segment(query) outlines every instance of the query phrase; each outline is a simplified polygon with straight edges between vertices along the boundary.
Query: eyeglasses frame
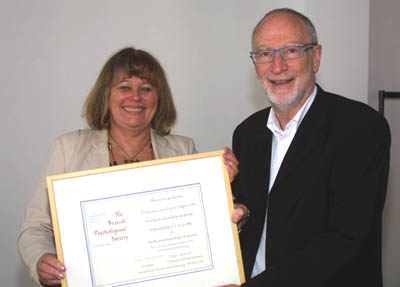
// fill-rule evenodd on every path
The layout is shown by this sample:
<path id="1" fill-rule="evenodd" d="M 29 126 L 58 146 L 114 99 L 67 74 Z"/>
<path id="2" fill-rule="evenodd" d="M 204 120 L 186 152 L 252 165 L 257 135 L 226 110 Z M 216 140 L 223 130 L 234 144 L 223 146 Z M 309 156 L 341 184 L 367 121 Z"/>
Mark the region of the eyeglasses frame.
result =
<path id="1" fill-rule="evenodd" d="M 310 49 L 319 44 L 316 42 L 310 42 L 312 43 L 300 44 L 296 44 L 280 47 L 282 48 L 274 49 L 265 49 L 253 51 L 250 51 L 250 57 L 252 60 L 254 64 L 258 64 L 269 63 L 273 62 L 274 59 L 277 51 L 279 53 L 283 60 L 288 61 L 298 59 L 303 57 L 306 50 Z M 298 57 L 291 59 L 285 59 L 282 54 L 282 50 L 291 47 L 301 47 L 302 49 L 302 55 Z M 263 62 L 256 62 L 254 58 L 254 57 L 257 53 L 265 51 L 273 52 L 273 55 L 271 61 Z"/>

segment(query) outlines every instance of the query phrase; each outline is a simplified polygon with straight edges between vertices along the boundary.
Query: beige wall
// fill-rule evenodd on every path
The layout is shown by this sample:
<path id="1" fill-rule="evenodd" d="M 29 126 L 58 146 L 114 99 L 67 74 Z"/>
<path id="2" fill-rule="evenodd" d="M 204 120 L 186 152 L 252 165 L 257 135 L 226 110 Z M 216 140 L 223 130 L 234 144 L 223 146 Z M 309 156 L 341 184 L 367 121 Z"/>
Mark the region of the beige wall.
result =
<path id="1" fill-rule="evenodd" d="M 398 14 L 400 10 L 400 1 L 396 0 L 370 0 L 370 36 L 369 71 L 369 104 L 378 110 L 378 90 L 395 91 L 400 91 L 400 18 Z M 389 122 L 392 134 L 391 165 L 391 169 L 389 179 L 389 186 L 386 201 L 383 220 L 383 257 L 384 287 L 391 287 L 400 286 L 400 174 L 400 100 L 385 100 L 385 115 Z"/>

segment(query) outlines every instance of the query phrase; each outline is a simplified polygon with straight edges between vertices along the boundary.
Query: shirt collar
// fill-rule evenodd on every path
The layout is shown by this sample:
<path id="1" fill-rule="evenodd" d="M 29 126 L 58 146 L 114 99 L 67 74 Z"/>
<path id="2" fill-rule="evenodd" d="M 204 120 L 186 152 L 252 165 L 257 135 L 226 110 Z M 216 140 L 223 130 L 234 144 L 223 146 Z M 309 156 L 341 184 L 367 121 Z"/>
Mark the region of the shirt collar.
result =
<path id="1" fill-rule="evenodd" d="M 270 109 L 270 111 L 267 123 L 267 127 L 275 134 L 275 133 L 279 133 L 279 134 L 283 133 L 287 130 L 294 128 L 297 130 L 303 119 L 310 108 L 316 96 L 317 90 L 317 88 L 315 84 L 313 91 L 310 96 L 302 106 L 296 114 L 290 121 L 287 125 L 285 131 L 282 130 L 273 108 Z"/>

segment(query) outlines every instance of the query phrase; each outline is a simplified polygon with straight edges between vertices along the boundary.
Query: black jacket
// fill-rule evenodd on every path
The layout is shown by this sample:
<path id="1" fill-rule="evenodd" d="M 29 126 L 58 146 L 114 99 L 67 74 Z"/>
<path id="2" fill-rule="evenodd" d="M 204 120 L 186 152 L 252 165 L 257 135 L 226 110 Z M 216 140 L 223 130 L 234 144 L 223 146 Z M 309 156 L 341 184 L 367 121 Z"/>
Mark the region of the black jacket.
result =
<path id="1" fill-rule="evenodd" d="M 390 132 L 386 120 L 374 110 L 366 105 L 340 96 L 325 92 L 319 87 L 315 99 L 299 127 L 283 161 L 273 186 L 268 196 L 272 133 L 266 126 L 270 108 L 265 109 L 254 114 L 241 123 L 236 129 L 233 136 L 233 150 L 239 161 L 240 172 L 236 177 L 232 187 L 237 201 L 247 205 L 252 215 L 240 233 L 241 246 L 247 282 L 245 286 L 281 287 L 286 286 L 333 286 L 337 287 L 372 286 L 382 286 L 381 255 L 381 217 L 386 191 L 389 167 L 390 147 Z M 268 205 L 266 254 L 267 270 L 250 280 L 251 274 L 260 240 Z"/>

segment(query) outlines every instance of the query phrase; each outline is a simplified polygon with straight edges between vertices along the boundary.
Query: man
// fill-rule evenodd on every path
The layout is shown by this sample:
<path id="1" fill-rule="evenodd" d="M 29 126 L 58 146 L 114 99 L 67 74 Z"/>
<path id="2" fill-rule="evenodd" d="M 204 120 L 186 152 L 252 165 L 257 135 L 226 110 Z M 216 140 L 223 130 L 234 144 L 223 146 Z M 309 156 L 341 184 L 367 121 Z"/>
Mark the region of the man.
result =
<path id="1" fill-rule="evenodd" d="M 319 68 L 321 52 L 314 26 L 307 17 L 291 9 L 278 9 L 267 13 L 254 29 L 251 55 L 259 79 L 272 106 L 250 116 L 237 127 L 233 136 L 233 150 L 240 164 L 240 171 L 233 184 L 233 191 L 237 202 L 246 205 L 252 214 L 241 230 L 240 237 L 247 282 L 245 286 L 265 286 L 269 287 L 286 286 L 341 286 L 382 286 L 381 257 L 381 216 L 385 197 L 389 167 L 390 133 L 388 125 L 384 118 L 367 105 L 326 92 L 315 83 L 315 75 Z M 351 53 L 342 57 L 351 57 Z"/>

